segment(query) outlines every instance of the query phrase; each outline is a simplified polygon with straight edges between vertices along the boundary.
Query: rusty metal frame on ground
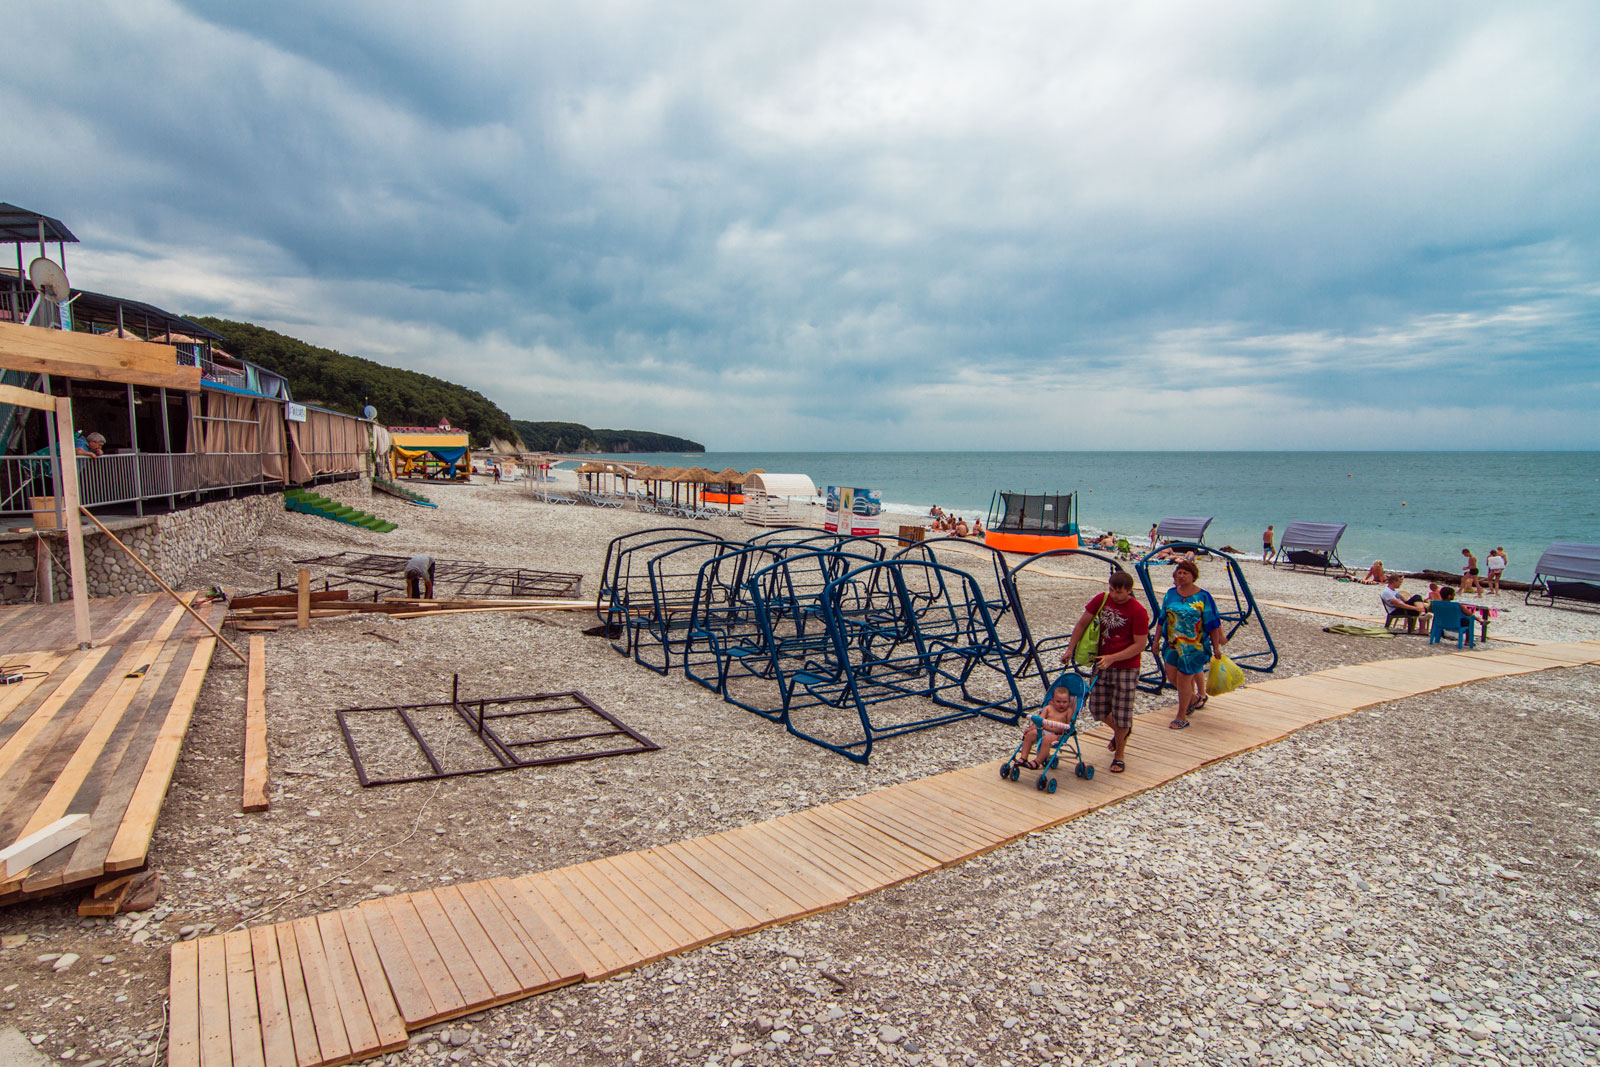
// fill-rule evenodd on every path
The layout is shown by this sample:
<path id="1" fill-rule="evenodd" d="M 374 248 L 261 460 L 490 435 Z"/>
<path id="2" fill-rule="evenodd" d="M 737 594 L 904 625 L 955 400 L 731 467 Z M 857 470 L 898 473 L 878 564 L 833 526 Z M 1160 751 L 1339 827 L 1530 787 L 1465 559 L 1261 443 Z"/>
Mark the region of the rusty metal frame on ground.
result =
<path id="1" fill-rule="evenodd" d="M 440 599 L 480 599 L 490 597 L 553 597 L 576 598 L 581 595 L 582 574 L 550 572 L 521 568 L 493 566 L 480 561 L 435 559 L 435 590 Z M 375 597 L 382 591 L 405 593 L 404 568 L 410 557 L 396 555 L 347 552 L 296 560 L 297 565 L 325 568 L 333 573 L 323 579 L 324 588 L 360 585 L 373 587 Z M 279 574 L 277 591 L 288 588 Z"/>
<path id="2" fill-rule="evenodd" d="M 459 675 L 452 675 L 451 700 L 443 702 L 339 709 L 335 714 L 362 787 L 419 782 L 656 751 L 660 747 L 587 698 L 582 692 L 573 691 L 462 700 L 459 694 Z M 399 777 L 377 777 L 370 773 L 350 726 L 349 716 L 392 713 L 401 721 L 433 773 Z M 469 727 L 495 762 L 463 769 L 447 770 L 410 713 L 439 708 L 451 708 Z M 574 734 L 509 741 L 493 728 L 493 721 L 540 715 L 558 715 L 582 713 L 602 719 L 609 728 Z M 543 758 L 526 758 L 516 750 L 586 741 L 607 737 L 626 737 L 632 744 L 626 747 Z M 490 710 L 530 704 L 518 710 Z"/>

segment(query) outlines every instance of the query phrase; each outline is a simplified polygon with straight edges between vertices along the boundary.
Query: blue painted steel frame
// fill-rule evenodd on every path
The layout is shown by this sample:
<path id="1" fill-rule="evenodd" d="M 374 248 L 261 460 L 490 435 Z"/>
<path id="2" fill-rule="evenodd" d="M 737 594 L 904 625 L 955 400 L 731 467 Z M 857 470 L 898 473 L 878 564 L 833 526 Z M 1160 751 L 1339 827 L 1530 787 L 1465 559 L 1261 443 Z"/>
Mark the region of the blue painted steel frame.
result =
<path id="1" fill-rule="evenodd" d="M 1140 688 L 1153 693 L 1170 686 L 1165 677 L 1164 660 L 1160 657 L 1165 648 L 1165 629 L 1161 621 L 1160 604 L 1149 572 L 1153 566 L 1176 566 L 1177 560 L 1155 560 L 1155 556 L 1163 552 L 1191 551 L 1225 561 L 1234 605 L 1230 610 L 1218 604 L 1218 614 L 1225 627 L 1225 637 L 1231 642 L 1235 633 L 1254 617 L 1267 646 L 1265 650 L 1228 656 L 1243 669 L 1264 673 L 1271 673 L 1278 663 L 1278 654 L 1265 619 L 1255 601 L 1241 567 L 1236 559 L 1197 542 L 1173 542 L 1147 552 L 1134 566 L 1149 604 L 1153 628 L 1155 632 L 1156 670 L 1140 674 Z"/>

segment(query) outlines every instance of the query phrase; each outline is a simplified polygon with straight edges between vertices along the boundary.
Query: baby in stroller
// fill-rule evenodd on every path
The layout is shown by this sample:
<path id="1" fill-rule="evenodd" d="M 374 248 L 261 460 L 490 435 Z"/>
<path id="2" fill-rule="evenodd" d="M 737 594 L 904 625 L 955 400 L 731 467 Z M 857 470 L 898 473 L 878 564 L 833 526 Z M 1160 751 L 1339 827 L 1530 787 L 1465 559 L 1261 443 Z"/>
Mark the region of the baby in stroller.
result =
<path id="1" fill-rule="evenodd" d="M 1040 712 L 1032 715 L 1016 751 L 1001 767 L 1001 777 L 1016 781 L 1024 770 L 1037 770 L 1041 772 L 1036 784 L 1038 790 L 1055 793 L 1058 781 L 1051 773 L 1058 765 L 1063 745 L 1068 740 L 1072 741 L 1076 777 L 1092 779 L 1095 767 L 1084 764 L 1078 743 L 1077 720 L 1094 686 L 1095 675 L 1069 670 L 1058 678 Z"/>

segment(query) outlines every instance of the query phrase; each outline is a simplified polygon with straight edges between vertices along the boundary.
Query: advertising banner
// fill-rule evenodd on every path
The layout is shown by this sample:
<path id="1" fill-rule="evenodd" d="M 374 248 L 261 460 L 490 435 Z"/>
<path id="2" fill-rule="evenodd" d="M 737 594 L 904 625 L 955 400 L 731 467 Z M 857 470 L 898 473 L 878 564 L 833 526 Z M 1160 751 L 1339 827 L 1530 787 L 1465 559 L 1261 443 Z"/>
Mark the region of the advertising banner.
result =
<path id="1" fill-rule="evenodd" d="M 880 531 L 880 516 L 882 512 L 880 491 L 850 487 L 829 486 L 827 490 L 824 529 L 829 532 L 838 532 L 856 536 L 876 536 Z"/>

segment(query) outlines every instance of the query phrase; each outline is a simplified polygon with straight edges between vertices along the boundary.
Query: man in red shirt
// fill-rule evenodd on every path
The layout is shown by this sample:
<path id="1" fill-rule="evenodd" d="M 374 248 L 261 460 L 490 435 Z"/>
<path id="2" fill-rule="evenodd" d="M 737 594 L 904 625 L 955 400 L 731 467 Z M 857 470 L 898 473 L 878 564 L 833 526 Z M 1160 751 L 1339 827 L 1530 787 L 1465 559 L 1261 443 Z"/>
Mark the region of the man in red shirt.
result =
<path id="1" fill-rule="evenodd" d="M 1110 721 L 1114 734 L 1109 746 L 1114 758 L 1110 766 L 1111 773 L 1125 772 L 1124 751 L 1132 727 L 1139 663 L 1148 643 L 1149 617 L 1147 611 L 1133 596 L 1133 578 L 1126 571 L 1118 570 L 1110 578 L 1108 591 L 1091 598 L 1074 629 L 1068 649 L 1062 656 L 1063 664 L 1071 661 L 1073 651 L 1092 620 L 1098 620 L 1100 628 L 1099 644 L 1095 660 L 1096 680 L 1089 697 L 1089 710 L 1097 721 Z"/>

